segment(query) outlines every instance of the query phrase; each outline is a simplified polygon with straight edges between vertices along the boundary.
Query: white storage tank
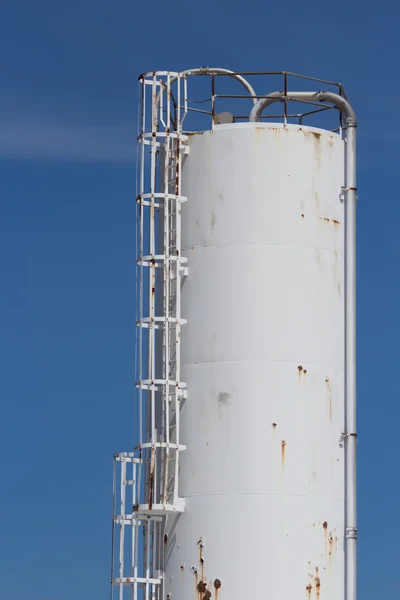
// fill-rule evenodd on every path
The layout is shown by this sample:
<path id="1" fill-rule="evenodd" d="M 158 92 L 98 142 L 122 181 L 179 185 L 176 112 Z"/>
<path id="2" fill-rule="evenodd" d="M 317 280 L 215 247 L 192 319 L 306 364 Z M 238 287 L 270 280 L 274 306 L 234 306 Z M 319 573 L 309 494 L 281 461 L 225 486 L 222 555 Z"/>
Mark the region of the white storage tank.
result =
<path id="1" fill-rule="evenodd" d="M 188 321 L 182 331 L 182 377 L 189 392 L 181 411 L 181 438 L 187 449 L 181 456 L 180 493 L 186 500 L 185 510 L 167 537 L 173 545 L 165 563 L 165 586 L 174 600 L 198 598 L 217 597 L 233 600 L 316 598 L 338 600 L 344 597 L 344 453 L 340 438 L 344 428 L 344 315 L 343 272 L 344 245 L 343 206 L 339 195 L 344 182 L 344 143 L 339 135 L 315 128 L 263 123 L 232 123 L 189 137 L 189 153 L 182 166 L 182 191 L 189 200 L 182 206 L 182 245 L 190 270 L 182 290 L 182 313 Z"/>
<path id="2" fill-rule="evenodd" d="M 112 574 L 115 600 L 356 600 L 356 475 L 355 217 L 356 195 L 355 160 L 356 116 L 340 85 L 283 72 L 283 91 L 260 95 L 248 78 L 255 73 L 238 74 L 222 69 L 202 68 L 180 73 L 156 72 L 141 75 L 138 187 L 138 301 L 136 363 L 137 433 L 133 450 L 115 454 Z M 217 77 L 243 87 L 243 94 L 217 94 Z M 218 101 L 232 103 L 235 113 L 217 113 Z M 211 95 L 195 96 L 206 78 L 211 81 Z M 275 103 L 283 108 L 280 115 L 263 114 L 264 109 Z M 308 117 L 322 118 L 325 129 L 309 126 Z M 326 118 L 327 110 L 336 118 L 331 131 Z M 199 75 L 192 95 L 187 81 Z M 336 92 L 314 89 L 329 84 Z M 296 87 L 291 92 L 290 77 L 294 78 Z M 206 115 L 208 126 L 198 125 Z M 235 108 L 243 101 L 247 109 Z"/>

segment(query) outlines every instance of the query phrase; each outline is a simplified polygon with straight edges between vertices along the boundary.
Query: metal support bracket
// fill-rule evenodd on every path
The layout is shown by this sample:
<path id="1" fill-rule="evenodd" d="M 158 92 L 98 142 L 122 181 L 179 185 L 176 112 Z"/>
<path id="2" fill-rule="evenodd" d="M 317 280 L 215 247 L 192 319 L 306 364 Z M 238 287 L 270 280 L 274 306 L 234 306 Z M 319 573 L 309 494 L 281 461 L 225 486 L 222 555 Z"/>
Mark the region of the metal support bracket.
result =
<path id="1" fill-rule="evenodd" d="M 358 529 L 355 527 L 347 527 L 346 530 L 346 539 L 357 539 L 358 535 Z"/>
<path id="2" fill-rule="evenodd" d="M 344 448 L 345 442 L 348 439 L 346 438 L 352 437 L 356 438 L 356 442 L 357 441 L 358 435 L 357 433 L 343 433 L 340 435 L 339 442 L 339 446 Z"/>

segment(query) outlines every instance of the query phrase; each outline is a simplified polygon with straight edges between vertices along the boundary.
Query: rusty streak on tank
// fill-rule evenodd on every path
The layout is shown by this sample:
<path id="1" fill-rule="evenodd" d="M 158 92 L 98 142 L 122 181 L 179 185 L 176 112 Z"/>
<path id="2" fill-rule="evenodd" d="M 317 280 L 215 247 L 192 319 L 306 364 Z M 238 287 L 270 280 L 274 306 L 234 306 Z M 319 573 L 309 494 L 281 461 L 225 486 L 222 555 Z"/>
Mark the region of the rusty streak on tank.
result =
<path id="1" fill-rule="evenodd" d="M 327 521 L 324 521 L 322 524 L 323 529 L 324 533 L 324 543 L 325 547 L 327 547 L 328 541 L 328 525 Z"/>
<path id="2" fill-rule="evenodd" d="M 320 583 L 319 570 L 317 566 L 316 568 L 316 574 L 314 580 L 315 581 L 316 595 L 317 600 L 319 600 L 320 596 L 321 582 Z"/>
<path id="3" fill-rule="evenodd" d="M 329 545 L 329 559 L 331 559 L 333 551 L 334 543 L 334 539 L 332 533 L 332 531 L 330 531 L 329 534 L 329 539 L 328 537 Z"/>
<path id="4" fill-rule="evenodd" d="M 215 599 L 218 600 L 219 594 L 219 590 L 222 584 L 220 578 L 219 580 L 218 578 L 214 580 L 215 595 Z"/>
<path id="5" fill-rule="evenodd" d="M 332 390 L 330 380 L 328 376 L 327 378 L 326 376 L 325 381 L 327 387 L 329 402 L 329 413 L 330 423 L 332 423 Z"/>
<path id="6" fill-rule="evenodd" d="M 282 440 L 281 443 L 281 463 L 282 473 L 283 475 L 285 465 L 286 451 L 286 440 Z"/>
<path id="7" fill-rule="evenodd" d="M 151 468 L 149 480 L 149 493 L 148 506 L 149 510 L 152 510 L 153 501 L 153 497 L 154 477 L 155 463 L 154 450 L 152 450 Z"/>
<path id="8" fill-rule="evenodd" d="M 204 565 L 203 548 L 203 544 L 200 540 L 199 547 L 199 554 L 200 552 L 199 560 L 201 568 L 201 577 L 203 581 L 204 579 Z"/>
<path id="9" fill-rule="evenodd" d="M 302 364 L 297 367 L 298 371 L 299 380 L 300 382 L 302 378 L 302 374 L 306 375 L 307 373 L 307 369 L 303 368 Z"/>
<path id="10" fill-rule="evenodd" d="M 334 226 L 335 230 L 341 225 L 341 222 L 339 220 L 327 217 L 319 217 L 320 220 L 322 220 L 327 223 L 332 222 Z"/>

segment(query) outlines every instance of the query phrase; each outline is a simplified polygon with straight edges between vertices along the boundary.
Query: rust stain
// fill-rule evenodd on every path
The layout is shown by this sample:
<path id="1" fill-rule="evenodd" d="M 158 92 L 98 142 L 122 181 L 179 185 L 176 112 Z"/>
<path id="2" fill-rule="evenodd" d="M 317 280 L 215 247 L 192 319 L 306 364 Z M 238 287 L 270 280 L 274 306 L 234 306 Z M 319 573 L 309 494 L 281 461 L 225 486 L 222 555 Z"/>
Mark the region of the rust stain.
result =
<path id="1" fill-rule="evenodd" d="M 205 578 L 204 575 L 204 563 L 203 550 L 204 546 L 201 538 L 198 542 L 199 552 L 199 560 L 201 567 L 201 579 L 203 582 Z"/>
<path id="2" fill-rule="evenodd" d="M 309 571 L 308 576 L 308 585 L 306 586 L 307 598 L 310 600 L 313 587 L 313 576 Z M 311 565 L 311 563 L 309 560 L 308 564 Z"/>
<path id="3" fill-rule="evenodd" d="M 148 506 L 149 510 L 152 510 L 153 500 L 154 477 L 155 463 L 155 451 L 153 450 L 152 449 L 151 468 L 149 482 L 149 497 Z"/>
<path id="4" fill-rule="evenodd" d="M 282 440 L 281 445 L 281 461 L 282 475 L 284 472 L 285 463 L 286 453 L 286 441 L 284 440 Z"/>
<path id="5" fill-rule="evenodd" d="M 334 539 L 332 535 L 332 532 L 330 532 L 329 535 L 329 559 L 331 559 L 334 547 Z"/>
<path id="6" fill-rule="evenodd" d="M 341 225 L 341 223 L 340 221 L 336 219 L 332 219 L 327 217 L 319 217 L 320 220 L 322 220 L 327 223 L 332 222 L 334 226 L 335 230 Z"/>
<path id="7" fill-rule="evenodd" d="M 298 369 L 299 382 L 300 380 L 301 382 L 302 374 L 306 375 L 308 371 L 301 365 L 300 365 L 297 367 Z"/>
<path id="8" fill-rule="evenodd" d="M 323 526 L 324 534 L 324 543 L 325 547 L 327 547 L 328 541 L 328 525 L 327 521 L 324 521 L 322 525 Z"/>
<path id="9" fill-rule="evenodd" d="M 214 583 L 215 593 L 215 599 L 218 600 L 219 596 L 219 588 L 220 588 L 222 584 L 220 580 L 219 579 L 215 579 Z"/>
<path id="10" fill-rule="evenodd" d="M 332 423 L 332 390 L 330 381 L 329 377 L 326 377 L 325 381 L 327 388 L 328 392 L 329 404 L 329 413 L 330 423 Z"/>
<path id="11" fill-rule="evenodd" d="M 341 294 L 341 286 L 340 282 L 338 282 L 337 286 L 338 292 L 339 297 Z"/>
<path id="12" fill-rule="evenodd" d="M 206 591 L 207 587 L 205 582 L 201 580 L 197 585 L 197 590 L 202 594 L 204 594 Z"/>
<path id="13" fill-rule="evenodd" d="M 314 579 L 315 583 L 316 593 L 317 600 L 319 600 L 320 596 L 320 592 L 321 584 L 319 574 L 319 570 L 317 566 L 316 570 L 316 574 Z"/>

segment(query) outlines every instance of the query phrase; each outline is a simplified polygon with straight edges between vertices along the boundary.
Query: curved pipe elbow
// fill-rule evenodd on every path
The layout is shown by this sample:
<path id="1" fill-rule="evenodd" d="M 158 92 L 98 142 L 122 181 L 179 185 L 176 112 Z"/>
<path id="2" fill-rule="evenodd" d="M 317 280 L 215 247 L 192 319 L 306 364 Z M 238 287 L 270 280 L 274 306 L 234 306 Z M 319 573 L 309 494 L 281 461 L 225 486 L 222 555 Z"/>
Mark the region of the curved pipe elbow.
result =
<path id="1" fill-rule="evenodd" d="M 256 105 L 257 101 L 256 95 L 257 95 L 254 89 L 248 81 L 243 77 L 228 69 L 220 68 L 202 67 L 200 68 L 183 71 L 181 75 L 200 74 L 212 75 L 215 74 L 224 74 L 230 76 L 235 79 L 242 84 L 252 97 L 253 105 Z"/>
<path id="2" fill-rule="evenodd" d="M 357 127 L 357 121 L 355 112 L 350 103 L 344 98 L 338 94 L 331 92 L 322 91 L 310 92 L 291 92 L 285 95 L 285 93 L 277 91 L 270 94 L 258 100 L 254 105 L 250 113 L 249 118 L 249 122 L 258 122 L 263 111 L 266 107 L 273 103 L 286 100 L 303 101 L 307 101 L 330 102 L 346 114 L 346 123 L 348 127 Z"/>

